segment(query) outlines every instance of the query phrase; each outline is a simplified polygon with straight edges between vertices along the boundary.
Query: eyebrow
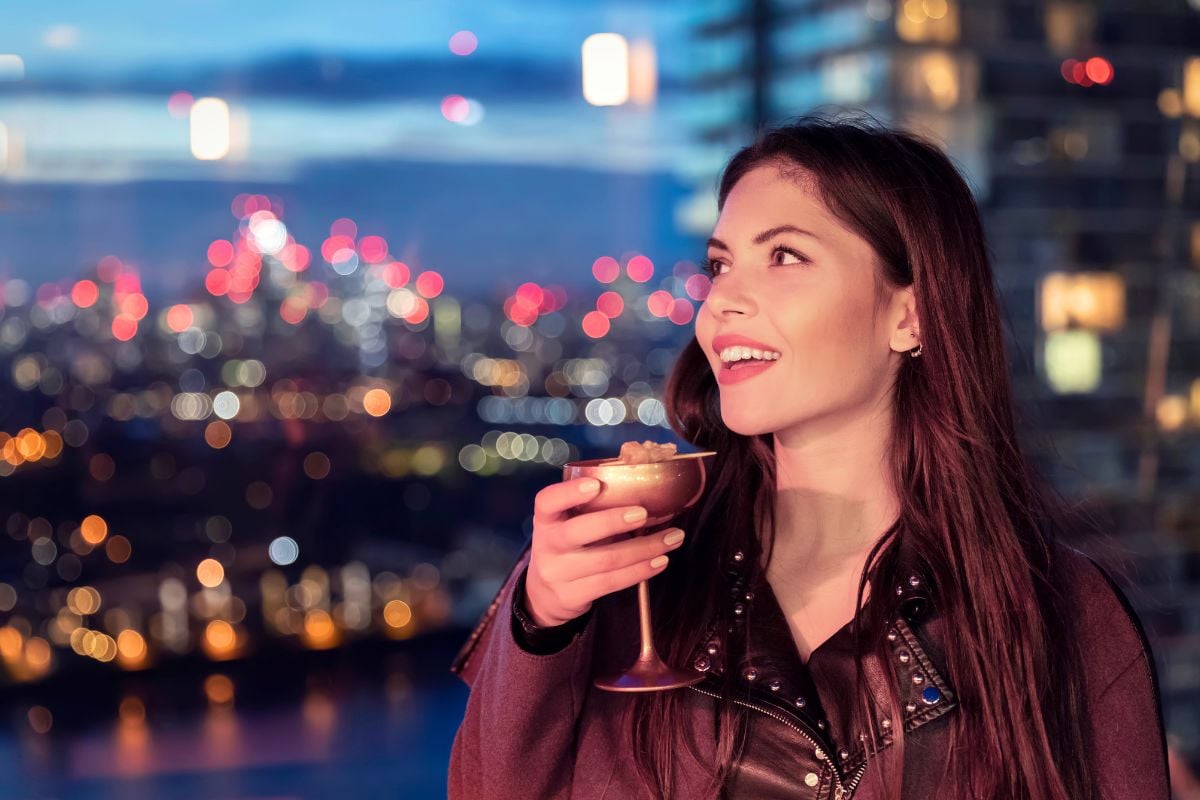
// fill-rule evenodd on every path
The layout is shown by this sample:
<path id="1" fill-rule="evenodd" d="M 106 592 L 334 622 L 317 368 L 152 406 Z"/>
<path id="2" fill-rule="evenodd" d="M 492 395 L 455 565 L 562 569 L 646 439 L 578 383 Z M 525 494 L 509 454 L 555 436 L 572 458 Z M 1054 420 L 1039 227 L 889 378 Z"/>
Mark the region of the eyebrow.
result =
<path id="1" fill-rule="evenodd" d="M 762 231 L 754 239 L 752 244 L 761 245 L 773 237 L 781 233 L 789 232 L 809 236 L 815 239 L 820 239 L 814 233 L 789 224 L 785 224 Z M 729 247 L 719 239 L 713 237 L 708 239 L 707 246 L 729 251 Z"/>

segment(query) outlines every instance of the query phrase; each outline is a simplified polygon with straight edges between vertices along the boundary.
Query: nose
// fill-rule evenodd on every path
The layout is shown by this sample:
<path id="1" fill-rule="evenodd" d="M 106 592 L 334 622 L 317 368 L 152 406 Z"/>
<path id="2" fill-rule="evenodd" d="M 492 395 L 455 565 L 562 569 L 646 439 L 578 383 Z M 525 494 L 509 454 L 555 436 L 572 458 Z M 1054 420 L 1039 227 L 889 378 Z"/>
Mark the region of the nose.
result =
<path id="1" fill-rule="evenodd" d="M 721 276 L 719 281 L 715 281 L 711 283 L 709 292 L 705 300 L 704 307 L 707 312 L 718 318 L 739 314 L 751 314 L 756 308 L 756 304 L 746 286 L 730 273 Z"/>

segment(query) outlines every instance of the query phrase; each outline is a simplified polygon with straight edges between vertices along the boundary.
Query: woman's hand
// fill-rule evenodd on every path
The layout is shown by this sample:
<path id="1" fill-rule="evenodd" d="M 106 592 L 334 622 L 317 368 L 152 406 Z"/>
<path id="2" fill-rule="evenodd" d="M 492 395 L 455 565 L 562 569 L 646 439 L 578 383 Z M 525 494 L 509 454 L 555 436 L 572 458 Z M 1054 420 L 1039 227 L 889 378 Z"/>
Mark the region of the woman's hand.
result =
<path id="1" fill-rule="evenodd" d="M 538 626 L 557 626 L 586 613 L 597 598 L 636 584 L 661 572 L 668 562 L 664 553 L 680 547 L 685 533 L 677 528 L 606 544 L 598 544 L 615 535 L 636 530 L 644 524 L 646 512 L 641 506 L 627 506 L 591 512 L 569 518 L 567 510 L 591 500 L 600 484 L 590 477 L 549 484 L 536 495 L 530 560 L 525 585 L 526 610 Z M 642 513 L 633 519 L 625 519 L 625 513 L 636 510 Z"/>

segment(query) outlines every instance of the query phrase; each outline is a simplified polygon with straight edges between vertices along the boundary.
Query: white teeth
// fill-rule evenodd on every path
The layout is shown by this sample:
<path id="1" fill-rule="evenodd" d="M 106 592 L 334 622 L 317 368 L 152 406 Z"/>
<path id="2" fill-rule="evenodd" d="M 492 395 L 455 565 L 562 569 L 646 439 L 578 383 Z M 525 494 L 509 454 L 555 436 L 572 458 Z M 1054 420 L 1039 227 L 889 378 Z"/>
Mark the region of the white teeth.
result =
<path id="1" fill-rule="evenodd" d="M 720 357 L 723 362 L 730 363 L 746 359 L 751 359 L 771 361 L 776 360 L 781 357 L 781 353 L 775 351 L 763 350 L 741 346 L 735 346 L 723 349 L 720 353 Z"/>

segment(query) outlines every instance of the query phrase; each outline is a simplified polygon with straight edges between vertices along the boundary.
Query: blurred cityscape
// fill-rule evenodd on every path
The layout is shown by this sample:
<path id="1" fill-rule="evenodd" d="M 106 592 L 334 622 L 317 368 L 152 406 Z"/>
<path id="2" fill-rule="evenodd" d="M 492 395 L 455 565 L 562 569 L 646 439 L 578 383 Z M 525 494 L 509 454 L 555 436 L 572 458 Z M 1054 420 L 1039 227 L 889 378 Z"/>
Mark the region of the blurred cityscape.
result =
<path id="1" fill-rule="evenodd" d="M 364 797 L 442 797 L 448 752 L 467 692 L 446 668 L 530 533 L 533 497 L 570 460 L 612 453 L 627 439 L 673 441 L 659 397 L 709 286 L 695 264 L 716 217 L 715 181 L 722 162 L 760 126 L 818 108 L 853 106 L 935 137 L 963 168 L 980 202 L 1011 329 L 1010 349 L 1028 450 L 1059 488 L 1103 518 L 1126 551 L 1094 553 L 1120 572 L 1155 646 L 1177 797 L 1198 797 L 1191 771 L 1200 763 L 1200 447 L 1200 3 L 1161 0 L 1108 8 L 1084 2 L 722 0 L 583 4 L 524 0 L 505 9 L 479 4 L 351 3 L 341 29 L 318 4 L 300 3 L 288 35 L 249 28 L 204 46 L 181 31 L 217 28 L 222 17 L 143 2 L 143 51 L 124 49 L 133 23 L 81 5 L 52 18 L 30 10 L 0 36 L 0 707 L 0 792 L 16 797 L 324 797 L 349 788 Z M 430 33 L 377 34 L 404 18 Z"/>

